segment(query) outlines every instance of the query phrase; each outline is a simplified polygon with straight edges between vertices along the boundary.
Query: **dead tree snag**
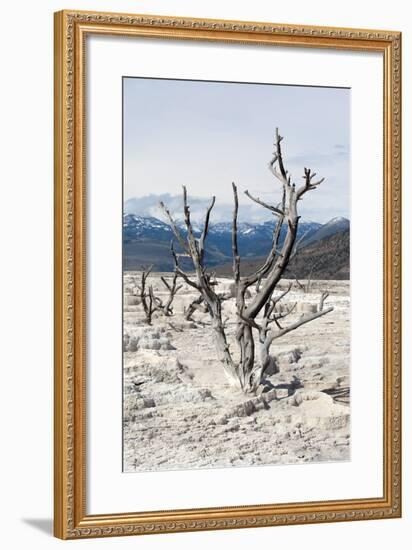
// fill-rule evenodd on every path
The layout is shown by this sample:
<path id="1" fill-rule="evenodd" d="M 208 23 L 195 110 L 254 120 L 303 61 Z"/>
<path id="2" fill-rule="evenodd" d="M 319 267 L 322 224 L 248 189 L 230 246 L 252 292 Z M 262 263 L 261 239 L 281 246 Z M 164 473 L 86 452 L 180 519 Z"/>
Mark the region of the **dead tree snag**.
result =
<path id="1" fill-rule="evenodd" d="M 186 187 L 183 187 L 183 209 L 186 234 L 182 232 L 166 206 L 162 202 L 160 204 L 171 226 L 175 238 L 184 252 L 190 255 L 194 268 L 194 274 L 189 274 L 181 268 L 177 254 L 172 243 L 171 250 L 174 261 L 176 274 L 200 294 L 197 305 L 204 304 L 210 316 L 215 338 L 217 353 L 230 382 L 246 393 L 255 393 L 264 380 L 265 372 L 274 360 L 269 352 L 274 340 L 332 311 L 332 307 L 324 308 L 325 293 L 322 295 L 318 311 L 312 314 L 303 316 L 293 323 L 284 324 L 284 319 L 293 312 L 295 305 L 280 308 L 280 301 L 289 293 L 291 286 L 285 291 L 277 294 L 277 288 L 290 260 L 296 252 L 298 244 L 297 235 L 299 220 L 298 203 L 307 192 L 314 190 L 322 183 L 324 179 L 315 180 L 316 173 L 304 167 L 303 185 L 296 186 L 284 165 L 281 143 L 283 139 L 276 128 L 275 141 L 275 150 L 268 166 L 274 179 L 280 183 L 281 199 L 279 204 L 269 204 L 245 190 L 247 197 L 272 213 L 277 220 L 274 226 L 271 249 L 264 262 L 255 272 L 247 276 L 241 276 L 241 259 L 238 247 L 238 210 L 239 206 L 237 186 L 232 182 L 234 204 L 232 229 L 233 278 L 237 320 L 236 341 L 239 352 L 239 358 L 235 360 L 228 343 L 225 323 L 222 317 L 222 297 L 218 293 L 204 262 L 205 247 L 209 229 L 210 216 L 216 200 L 214 196 L 207 210 L 201 236 L 196 239 L 191 221 Z M 280 245 L 281 228 L 286 225 L 286 236 Z M 247 292 L 253 284 L 257 291 L 252 295 Z"/>

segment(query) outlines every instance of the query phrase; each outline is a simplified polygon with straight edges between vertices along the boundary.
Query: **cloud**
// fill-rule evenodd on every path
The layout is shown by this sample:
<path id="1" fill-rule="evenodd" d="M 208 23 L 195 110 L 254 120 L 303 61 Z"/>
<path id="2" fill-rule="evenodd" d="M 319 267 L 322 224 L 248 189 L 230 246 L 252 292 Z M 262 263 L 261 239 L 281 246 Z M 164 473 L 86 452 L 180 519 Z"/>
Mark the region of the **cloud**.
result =
<path id="1" fill-rule="evenodd" d="M 164 215 L 159 205 L 159 201 L 163 201 L 175 218 L 178 219 L 183 219 L 182 195 L 172 195 L 167 193 L 158 195 L 154 194 L 150 194 L 142 197 L 134 197 L 125 201 L 123 212 L 143 216 L 152 216 L 160 219 L 164 219 Z M 263 208 L 251 202 L 250 204 L 240 204 L 239 209 L 239 221 L 258 222 L 269 220 L 273 218 L 272 214 Z M 210 199 L 193 196 L 189 194 L 188 199 L 192 219 L 197 222 L 203 222 L 207 208 L 210 204 Z M 213 223 L 224 222 L 232 220 L 233 210 L 233 204 L 217 201 L 212 212 L 211 219 Z"/>
<path id="2" fill-rule="evenodd" d="M 166 221 L 164 214 L 159 204 L 162 200 L 176 220 L 183 220 L 183 212 L 182 195 L 163 194 L 151 194 L 140 197 L 133 197 L 124 202 L 124 213 L 157 218 Z M 301 212 L 303 220 L 311 220 L 323 223 L 335 216 L 348 217 L 346 207 L 331 210 L 323 200 L 320 205 L 312 204 L 311 208 L 304 208 L 302 203 Z M 273 215 L 266 209 L 254 203 L 240 203 L 238 217 L 239 221 L 254 223 L 259 223 L 273 219 Z M 199 223 L 203 222 L 207 208 L 210 204 L 210 199 L 189 194 L 188 199 L 192 221 Z M 212 211 L 211 219 L 212 223 L 227 222 L 232 220 L 233 212 L 233 203 L 226 202 L 217 200 Z M 273 193 L 266 193 L 265 201 L 274 204 L 278 202 Z M 256 197 L 260 194 L 253 192 Z M 260 196 L 265 195 L 261 192 Z"/>

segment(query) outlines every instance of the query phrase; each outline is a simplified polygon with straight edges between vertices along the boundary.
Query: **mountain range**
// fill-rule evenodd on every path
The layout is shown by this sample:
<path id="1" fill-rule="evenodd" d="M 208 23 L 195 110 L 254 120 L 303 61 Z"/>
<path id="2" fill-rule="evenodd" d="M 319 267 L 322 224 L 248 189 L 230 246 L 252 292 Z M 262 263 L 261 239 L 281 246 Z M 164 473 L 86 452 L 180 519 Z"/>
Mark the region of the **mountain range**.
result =
<path id="1" fill-rule="evenodd" d="M 161 220 L 151 216 L 140 216 L 133 214 L 125 214 L 123 220 L 123 238 L 124 270 L 131 270 L 139 269 L 145 265 L 152 265 L 156 271 L 173 271 L 173 263 L 170 251 L 170 244 L 173 239 L 173 234 L 169 225 Z M 252 265 L 267 254 L 270 249 L 273 230 L 275 221 L 267 221 L 260 223 L 239 222 L 238 227 L 238 243 L 240 254 L 244 262 Z M 298 227 L 299 253 L 296 257 L 305 258 L 311 246 L 319 247 L 317 243 L 324 241 L 335 235 L 347 233 L 348 244 L 350 222 L 345 218 L 334 218 L 325 224 L 321 224 L 317 222 L 301 220 Z M 224 266 L 230 263 L 232 258 L 232 222 L 221 222 L 210 225 L 207 240 L 205 263 L 211 267 Z M 344 247 L 340 246 L 340 266 L 345 272 L 345 265 L 349 270 L 349 244 L 345 253 L 341 254 Z M 193 267 L 190 258 L 182 258 L 182 267 L 189 270 Z M 193 223 L 193 229 L 196 237 L 200 236 L 202 229 L 201 224 Z M 186 229 L 183 221 L 177 221 L 182 234 L 186 235 Z M 285 225 L 281 231 L 280 242 L 281 246 L 286 233 Z M 301 273 L 301 267 L 309 265 L 307 259 L 302 265 L 295 268 Z M 341 244 L 340 240 L 336 239 L 336 245 Z M 179 251 L 179 246 L 175 245 L 176 250 Z M 331 268 L 331 275 L 335 270 Z M 312 254 L 316 254 L 312 249 Z"/>

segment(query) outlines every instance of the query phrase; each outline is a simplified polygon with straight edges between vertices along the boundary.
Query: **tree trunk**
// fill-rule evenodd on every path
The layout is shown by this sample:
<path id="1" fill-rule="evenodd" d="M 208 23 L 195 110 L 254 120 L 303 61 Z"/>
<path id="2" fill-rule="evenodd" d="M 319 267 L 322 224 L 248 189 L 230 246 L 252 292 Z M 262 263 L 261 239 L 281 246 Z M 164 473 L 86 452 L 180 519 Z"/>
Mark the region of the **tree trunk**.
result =
<path id="1" fill-rule="evenodd" d="M 227 379 L 232 386 L 242 389 L 241 383 L 229 349 L 223 324 L 221 319 L 216 318 L 212 320 L 212 325 L 215 335 L 215 344 L 219 361 L 222 363 Z"/>
<path id="2" fill-rule="evenodd" d="M 259 335 L 259 350 L 261 370 L 260 373 L 260 378 L 264 380 L 265 373 L 274 374 L 280 371 L 276 363 L 276 360 L 274 356 L 269 353 L 270 345 L 268 339 L 267 340 L 268 335 L 267 331 L 265 331 L 262 338 L 262 334 Z"/>
<path id="3" fill-rule="evenodd" d="M 245 323 L 240 322 L 237 333 L 236 338 L 240 351 L 240 359 L 238 369 L 238 375 L 242 388 L 245 393 L 253 393 L 260 382 L 260 379 L 256 386 L 255 373 L 256 375 L 255 356 L 255 344 L 253 334 L 253 330 L 251 326 Z"/>

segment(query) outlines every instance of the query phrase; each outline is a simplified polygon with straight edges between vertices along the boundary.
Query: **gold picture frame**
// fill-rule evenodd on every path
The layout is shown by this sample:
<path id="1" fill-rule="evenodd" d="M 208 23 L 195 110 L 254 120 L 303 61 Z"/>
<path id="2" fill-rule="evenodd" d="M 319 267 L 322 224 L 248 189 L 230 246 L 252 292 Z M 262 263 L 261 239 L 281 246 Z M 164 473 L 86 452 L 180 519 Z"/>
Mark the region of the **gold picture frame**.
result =
<path id="1" fill-rule="evenodd" d="M 64 539 L 207 530 L 389 518 L 396 518 L 401 516 L 401 73 L 401 36 L 400 32 L 281 24 L 92 12 L 67 10 L 55 13 L 55 139 L 55 340 L 54 425 L 55 435 L 54 458 L 54 532 L 57 537 Z M 324 48 L 381 52 L 384 60 L 384 108 L 383 117 L 384 139 L 384 267 L 384 314 L 383 325 L 384 343 L 383 418 L 384 432 L 383 497 L 359 499 L 262 505 L 158 511 L 100 515 L 86 515 L 86 453 L 85 426 L 86 402 L 85 381 L 86 355 L 85 314 L 86 303 L 85 288 L 85 105 L 84 94 L 85 64 L 85 37 L 91 34 L 165 38 Z"/>

